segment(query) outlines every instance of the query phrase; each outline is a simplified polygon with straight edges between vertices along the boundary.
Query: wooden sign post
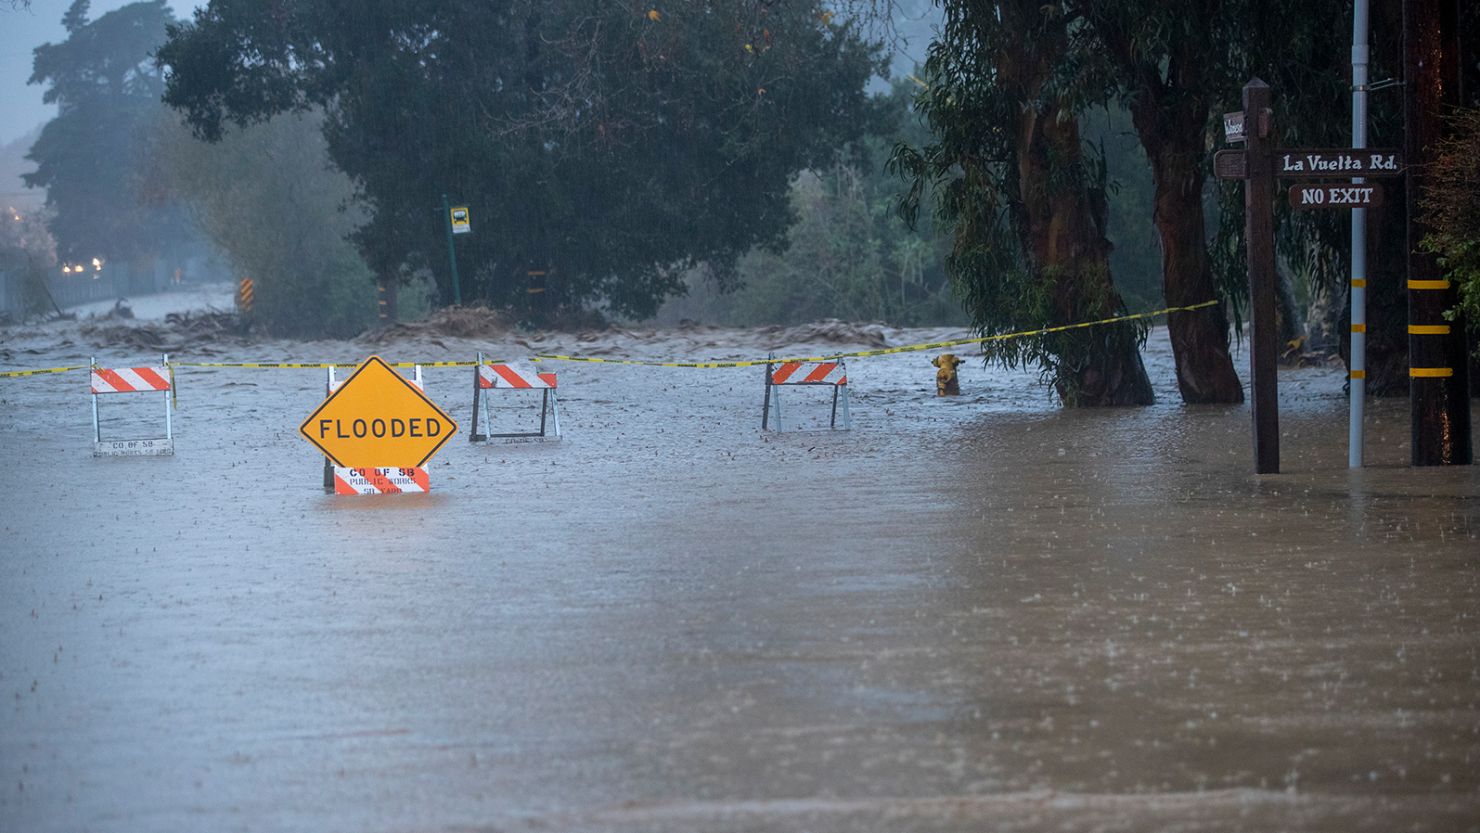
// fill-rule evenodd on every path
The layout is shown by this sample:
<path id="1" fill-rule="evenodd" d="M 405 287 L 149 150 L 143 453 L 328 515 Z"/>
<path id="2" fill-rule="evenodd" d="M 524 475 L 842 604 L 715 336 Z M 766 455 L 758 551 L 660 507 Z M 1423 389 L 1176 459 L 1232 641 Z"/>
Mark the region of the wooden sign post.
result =
<path id="1" fill-rule="evenodd" d="M 1298 183 L 1289 187 L 1288 200 L 1293 209 L 1357 209 L 1382 205 L 1384 189 L 1356 178 L 1401 176 L 1405 167 L 1401 151 L 1358 148 L 1336 149 L 1275 149 L 1270 88 L 1257 78 L 1243 88 L 1244 112 L 1224 114 L 1225 140 L 1245 143 L 1245 150 L 1223 149 L 1214 155 L 1214 175 L 1220 179 L 1245 181 L 1246 255 L 1251 301 L 1251 376 L 1255 465 L 1257 474 L 1279 472 L 1279 430 L 1276 370 L 1278 338 L 1275 317 L 1274 191 L 1277 178 L 1358 179 L 1350 184 Z"/>
<path id="2" fill-rule="evenodd" d="M 1252 433 L 1256 474 L 1279 473 L 1279 430 L 1277 380 L 1278 337 L 1275 316 L 1275 268 L 1273 203 L 1275 184 L 1275 160 L 1270 87 L 1256 77 L 1243 88 L 1244 111 L 1224 114 L 1225 141 L 1245 144 L 1244 150 L 1226 149 L 1215 153 L 1214 172 L 1218 179 L 1241 180 L 1245 183 L 1245 242 L 1252 315 L 1250 341 L 1251 345 Z"/>
<path id="3" fill-rule="evenodd" d="M 1251 393 L 1255 473 L 1279 473 L 1280 450 L 1277 380 L 1278 339 L 1275 296 L 1276 286 L 1273 202 L 1275 189 L 1272 95 L 1268 85 L 1256 78 L 1243 87 L 1245 157 L 1246 259 L 1251 301 Z"/>

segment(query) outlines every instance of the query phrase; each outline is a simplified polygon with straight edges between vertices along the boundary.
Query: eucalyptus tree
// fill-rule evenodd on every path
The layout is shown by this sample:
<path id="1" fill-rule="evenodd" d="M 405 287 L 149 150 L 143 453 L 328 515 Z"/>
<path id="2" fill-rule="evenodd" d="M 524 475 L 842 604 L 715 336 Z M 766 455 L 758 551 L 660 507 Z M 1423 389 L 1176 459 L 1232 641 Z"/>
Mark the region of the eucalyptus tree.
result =
<path id="1" fill-rule="evenodd" d="M 1111 280 L 1106 223 L 1106 184 L 1103 160 L 1085 150 L 1076 116 L 1086 101 L 1105 100 L 1108 81 L 1085 50 L 1081 23 L 1065 1 L 1001 0 L 997 2 L 946 2 L 944 27 L 931 46 L 925 68 L 927 85 L 917 102 L 935 132 L 934 139 L 924 147 L 898 146 L 891 164 L 913 181 L 901 210 L 913 222 L 932 188 L 938 221 L 955 233 L 949 268 L 975 324 L 984 335 L 1083 322 L 1121 315 L 1125 307 Z M 988 355 L 1009 365 L 1036 364 L 1067 405 L 1149 404 L 1154 397 L 1138 350 L 1146 330 L 1132 323 L 1119 323 L 988 343 Z"/>
<path id="2" fill-rule="evenodd" d="M 1215 102 L 1225 101 L 1242 86 L 1230 56 L 1242 45 L 1238 27 L 1249 25 L 1232 3 L 1200 0 L 1076 0 L 1077 10 L 1083 13 L 1098 43 L 1094 45 L 1113 68 L 1118 92 L 1129 112 L 1152 168 L 1155 191 L 1154 219 L 1161 241 L 1164 298 L 1169 307 L 1185 306 L 1219 298 L 1205 240 L 1204 185 L 1207 173 L 1210 116 Z M 1169 314 L 1168 323 L 1181 395 L 1188 403 L 1241 402 L 1244 394 L 1229 353 L 1229 323 L 1220 306 Z"/>
<path id="3" fill-rule="evenodd" d="M 322 107 L 330 156 L 353 180 L 370 217 L 355 238 L 366 259 L 382 276 L 431 269 L 450 295 L 440 195 L 471 208 L 472 233 L 458 238 L 459 266 L 471 275 L 467 296 L 541 317 L 596 300 L 616 312 L 641 316 L 681 289 L 684 270 L 700 261 L 727 275 L 737 256 L 757 244 L 780 246 L 789 223 L 788 186 L 796 171 L 829 162 L 834 149 L 859 136 L 866 122 L 865 80 L 880 69 L 879 51 L 818 0 L 772 3 L 545 0 L 399 0 L 350 6 L 330 0 L 264 4 L 255 0 L 212 0 L 188 23 L 174 28 L 157 58 L 167 72 L 166 102 L 179 109 L 200 137 L 215 141 L 227 130 L 287 111 Z"/>
<path id="4" fill-rule="evenodd" d="M 117 261 L 157 256 L 187 229 L 184 211 L 149 173 L 148 142 L 154 121 L 164 109 L 159 100 L 165 84 L 152 59 L 152 51 L 164 40 L 166 27 L 175 19 L 164 0 L 131 3 L 90 21 L 88 0 L 75 0 L 62 18 L 68 38 L 36 48 L 30 83 L 44 85 L 43 101 L 58 105 L 58 115 L 46 124 L 27 156 L 38 167 L 22 177 L 29 187 L 45 188 L 58 255 L 63 261 L 81 261 L 97 257 Z"/>

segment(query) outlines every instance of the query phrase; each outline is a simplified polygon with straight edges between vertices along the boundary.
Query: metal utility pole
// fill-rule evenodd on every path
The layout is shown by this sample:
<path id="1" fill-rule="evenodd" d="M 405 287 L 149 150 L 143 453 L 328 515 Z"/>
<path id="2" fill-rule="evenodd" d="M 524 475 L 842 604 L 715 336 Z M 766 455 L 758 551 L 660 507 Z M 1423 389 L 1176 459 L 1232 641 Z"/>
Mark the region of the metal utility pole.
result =
<path id="1" fill-rule="evenodd" d="M 1409 166 L 1406 183 L 1408 212 L 1407 245 L 1412 465 L 1468 465 L 1473 461 L 1468 378 L 1468 352 L 1463 319 L 1447 320 L 1443 314 L 1457 306 L 1457 289 L 1444 274 L 1435 257 L 1419 248 L 1429 229 L 1419 221 L 1419 200 L 1430 173 L 1425 170 L 1443 130 L 1443 108 L 1456 104 L 1460 75 L 1457 4 L 1451 0 L 1405 0 L 1403 7 L 1405 155 Z"/>
<path id="2" fill-rule="evenodd" d="M 1366 362 L 1366 287 L 1367 283 L 1366 208 L 1354 208 L 1350 220 L 1351 236 L 1349 418 L 1349 468 L 1361 468 L 1363 463 Z M 1352 149 L 1364 149 L 1367 145 L 1367 109 L 1369 50 L 1369 0 L 1355 0 L 1351 55 L 1352 71 Z M 1364 178 L 1353 178 L 1354 185 L 1365 182 Z"/>
<path id="3" fill-rule="evenodd" d="M 442 209 L 448 252 L 454 305 L 460 306 L 461 302 L 460 283 L 455 252 L 450 201 L 445 193 L 442 196 Z"/>

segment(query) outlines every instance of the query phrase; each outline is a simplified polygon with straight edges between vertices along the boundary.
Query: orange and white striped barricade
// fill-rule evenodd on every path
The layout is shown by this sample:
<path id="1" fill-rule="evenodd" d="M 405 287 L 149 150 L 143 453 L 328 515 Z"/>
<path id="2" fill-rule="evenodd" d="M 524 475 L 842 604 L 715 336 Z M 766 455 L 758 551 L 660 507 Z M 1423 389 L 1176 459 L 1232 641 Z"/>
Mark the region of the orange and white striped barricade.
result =
<path id="1" fill-rule="evenodd" d="M 851 429 L 851 415 L 848 382 L 845 361 L 841 359 L 818 361 L 768 361 L 765 367 L 765 394 L 762 424 L 763 430 L 771 429 L 774 421 L 774 430 L 784 430 L 779 394 L 779 388 L 785 386 L 827 386 L 833 389 L 829 427 L 835 429 L 839 427 L 840 409 L 842 429 Z"/>
<path id="2" fill-rule="evenodd" d="M 339 495 L 423 493 L 430 492 L 429 477 L 424 468 L 360 468 L 332 467 L 334 480 L 332 492 Z"/>
<path id="3" fill-rule="evenodd" d="M 172 396 L 174 385 L 166 353 L 158 366 L 115 368 L 104 368 L 98 365 L 95 357 L 90 359 L 90 392 L 92 400 L 92 417 L 95 441 L 94 456 L 168 456 L 174 453 L 172 426 Z M 164 436 L 129 439 L 103 439 L 101 431 L 99 396 L 119 394 L 146 394 L 159 393 L 164 401 Z"/>
<path id="4" fill-rule="evenodd" d="M 474 370 L 473 403 L 473 420 L 469 439 L 474 442 L 502 439 L 512 442 L 523 441 L 541 441 L 561 438 L 557 390 L 557 377 L 555 373 L 537 371 L 528 365 L 486 361 L 480 351 Z M 526 432 L 493 433 L 493 424 L 489 393 L 494 390 L 537 391 L 541 393 L 539 430 Z M 483 421 L 483 431 L 479 427 L 480 414 Z"/>
<path id="5" fill-rule="evenodd" d="M 425 493 L 430 491 L 429 475 L 424 467 L 409 468 L 387 467 L 341 467 L 334 464 L 325 456 L 323 480 L 325 494 L 348 495 L 369 495 L 415 493 Z M 327 369 L 326 396 L 333 393 L 344 382 L 336 377 L 335 368 L 331 366 Z M 414 365 L 411 383 L 419 389 L 424 389 L 421 365 Z"/>

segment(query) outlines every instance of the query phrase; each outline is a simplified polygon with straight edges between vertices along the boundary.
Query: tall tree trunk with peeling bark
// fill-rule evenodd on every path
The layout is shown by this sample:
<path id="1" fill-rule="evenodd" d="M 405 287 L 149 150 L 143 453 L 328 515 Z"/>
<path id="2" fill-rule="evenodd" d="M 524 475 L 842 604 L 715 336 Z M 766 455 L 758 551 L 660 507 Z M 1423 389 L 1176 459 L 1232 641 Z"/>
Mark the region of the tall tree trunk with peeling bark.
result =
<path id="1" fill-rule="evenodd" d="M 1156 102 L 1147 99 L 1132 106 L 1133 119 L 1151 162 L 1155 192 L 1154 221 L 1162 243 L 1164 300 L 1169 308 L 1187 306 L 1218 299 L 1205 241 L 1203 194 L 1202 114 L 1188 114 L 1187 120 L 1196 119 L 1195 129 L 1164 130 Z M 1229 326 L 1221 305 L 1196 310 L 1170 313 L 1167 326 L 1174 354 L 1178 386 L 1184 402 L 1195 404 L 1243 402 L 1243 389 L 1232 363 L 1229 346 Z"/>
<path id="2" fill-rule="evenodd" d="M 1206 153 L 1205 136 L 1217 69 L 1209 54 L 1221 34 L 1213 20 L 1219 2 L 1204 5 L 1204 16 L 1190 10 L 1177 16 L 1175 36 L 1148 39 L 1142 29 L 1155 17 L 1119 0 L 1083 0 L 1089 21 L 1116 70 L 1139 138 L 1152 167 L 1155 195 L 1154 221 L 1162 244 L 1164 299 L 1168 307 L 1181 307 L 1219 299 L 1207 250 L 1203 198 Z M 1167 325 L 1175 357 L 1177 381 L 1184 403 L 1242 403 L 1243 391 L 1230 356 L 1228 322 L 1220 305 L 1193 311 L 1170 313 Z"/>
<path id="3" fill-rule="evenodd" d="M 1105 234 L 1106 208 L 1102 191 L 1092 188 L 1077 174 L 1083 167 L 1081 138 L 1077 120 L 1055 104 L 1024 109 L 1019 119 L 1017 157 L 1019 196 L 1018 222 L 1031 267 L 1049 284 L 1049 300 L 1057 323 L 1075 323 L 1102 318 L 1124 306 L 1112 283 L 1109 262 L 1111 246 Z M 1146 405 L 1155 400 L 1139 351 L 1138 339 L 1130 325 L 1117 324 L 1071 334 L 1088 348 L 1066 350 L 1056 370 L 1055 385 L 1064 403 L 1083 406 Z"/>
<path id="4" fill-rule="evenodd" d="M 932 46 L 925 72 L 930 82 L 916 103 L 936 132 L 936 142 L 922 148 L 897 146 L 891 165 L 914 180 L 902 209 L 913 218 L 927 189 L 935 190 L 938 216 L 954 228 L 950 274 L 975 324 L 985 336 L 1092 322 L 1124 314 L 1125 307 L 1111 280 L 1106 222 L 1105 168 L 1085 153 L 1076 110 L 1086 79 L 1065 76 L 1062 67 L 1073 64 L 1071 28 L 1077 25 L 1062 1 L 1008 0 L 992 4 L 947 2 L 943 33 Z M 1036 364 L 1067 406 L 1150 405 L 1154 396 L 1139 353 L 1145 330 L 1138 323 L 1120 322 L 1020 336 L 984 344 L 988 357 L 1009 366 Z"/>

